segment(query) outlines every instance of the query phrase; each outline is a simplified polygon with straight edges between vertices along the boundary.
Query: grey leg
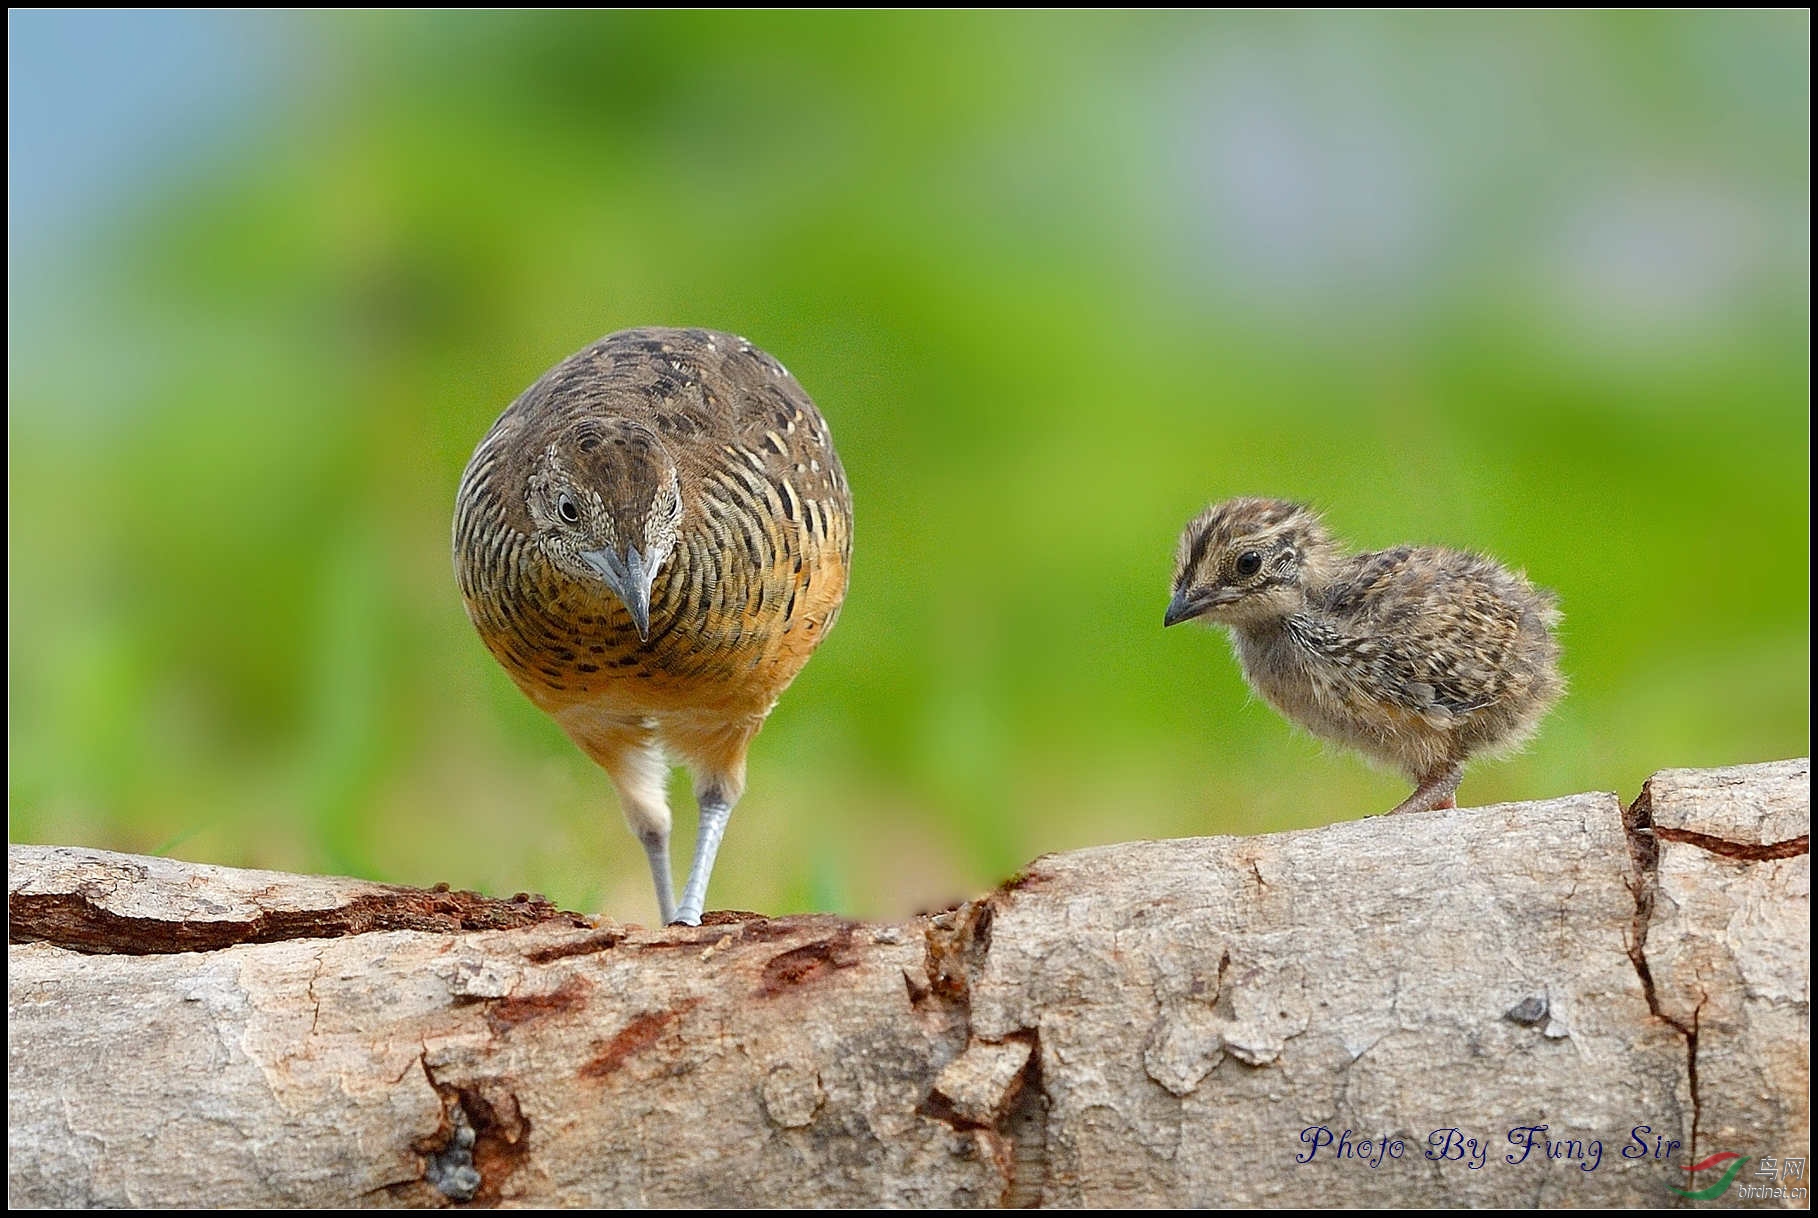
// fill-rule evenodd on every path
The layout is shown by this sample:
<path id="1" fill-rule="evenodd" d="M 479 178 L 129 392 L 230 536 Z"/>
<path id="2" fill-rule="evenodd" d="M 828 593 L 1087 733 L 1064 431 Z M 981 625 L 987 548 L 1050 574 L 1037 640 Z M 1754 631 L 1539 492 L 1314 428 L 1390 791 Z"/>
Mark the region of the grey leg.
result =
<path id="1" fill-rule="evenodd" d="M 1426 811 L 1455 806 L 1453 798 L 1461 781 L 1463 769 L 1461 764 L 1455 763 L 1437 769 L 1422 779 L 1412 794 L 1390 811 L 1389 815 L 1410 812 Z"/>
<path id="2" fill-rule="evenodd" d="M 672 923 L 694 926 L 699 925 L 711 873 L 732 809 L 731 804 L 715 792 L 701 797 L 699 816 L 699 831 L 689 875 L 686 883 L 680 908 L 675 913 Z"/>
<path id="3" fill-rule="evenodd" d="M 613 779 L 626 821 L 646 851 L 662 922 L 666 923 L 674 916 L 674 903 L 669 850 L 671 823 L 666 791 L 667 767 L 660 749 L 645 734 L 627 745 L 620 743 L 615 751 L 602 744 L 595 752 Z"/>
<path id="4" fill-rule="evenodd" d="M 643 832 L 638 835 L 646 852 L 653 880 L 662 924 L 667 924 L 674 920 L 676 910 L 673 892 L 669 846 L 669 833 L 666 825 L 662 830 Z"/>

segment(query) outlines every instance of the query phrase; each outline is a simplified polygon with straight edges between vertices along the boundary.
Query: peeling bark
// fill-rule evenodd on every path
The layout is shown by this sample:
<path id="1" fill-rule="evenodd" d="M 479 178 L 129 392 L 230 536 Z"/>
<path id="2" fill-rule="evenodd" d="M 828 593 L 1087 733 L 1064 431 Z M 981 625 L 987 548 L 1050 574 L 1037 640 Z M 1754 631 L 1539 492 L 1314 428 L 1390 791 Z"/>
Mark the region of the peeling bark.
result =
<path id="1" fill-rule="evenodd" d="M 1673 1204 L 1687 1166 L 1713 1151 L 1804 1158 L 1809 1148 L 1809 769 L 1801 762 L 1658 774 L 1626 809 L 1610 794 L 1383 818 L 1260 837 L 1134 843 L 1046 857 L 987 898 L 894 927 L 816 916 L 712 915 L 701 928 L 622 927 L 556 910 L 546 902 L 205 867 L 80 849 L 9 848 L 9 1201 L 15 1205 L 1398 1205 Z"/>

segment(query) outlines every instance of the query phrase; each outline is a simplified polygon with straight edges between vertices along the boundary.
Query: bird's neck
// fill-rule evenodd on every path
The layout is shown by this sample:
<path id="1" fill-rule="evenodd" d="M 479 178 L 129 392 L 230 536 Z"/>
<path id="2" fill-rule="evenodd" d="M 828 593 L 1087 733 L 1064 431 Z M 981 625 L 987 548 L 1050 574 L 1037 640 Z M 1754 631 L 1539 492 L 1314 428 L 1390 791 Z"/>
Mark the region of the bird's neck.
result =
<path id="1" fill-rule="evenodd" d="M 1327 615 L 1310 603 L 1295 611 L 1231 628 L 1234 644 L 1247 670 L 1294 668 L 1328 651 L 1335 636 L 1334 628 Z"/>

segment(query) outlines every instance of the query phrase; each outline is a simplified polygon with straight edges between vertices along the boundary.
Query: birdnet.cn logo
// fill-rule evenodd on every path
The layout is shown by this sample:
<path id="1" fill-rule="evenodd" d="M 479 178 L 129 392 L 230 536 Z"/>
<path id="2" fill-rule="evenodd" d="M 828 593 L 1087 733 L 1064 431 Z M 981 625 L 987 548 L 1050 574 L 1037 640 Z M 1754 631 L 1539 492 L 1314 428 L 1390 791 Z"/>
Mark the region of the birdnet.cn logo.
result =
<path id="1" fill-rule="evenodd" d="M 1806 1159 L 1802 1157 L 1781 1158 L 1766 1156 L 1754 1160 L 1734 1152 L 1722 1152 L 1709 1156 L 1686 1168 L 1689 1182 L 1699 1187 L 1684 1188 L 1668 1185 L 1668 1191 L 1686 1199 L 1706 1201 L 1724 1197 L 1734 1185 L 1736 1200 L 1778 1200 L 1809 1201 L 1809 1189 L 1802 1184 L 1789 1186 L 1786 1182 L 1792 1180 L 1804 1182 Z M 1737 1184 L 1738 1179 L 1751 1162 L 1757 1163 L 1755 1169 L 1744 1182 Z M 1708 1171 L 1712 1176 L 1697 1176 Z"/>

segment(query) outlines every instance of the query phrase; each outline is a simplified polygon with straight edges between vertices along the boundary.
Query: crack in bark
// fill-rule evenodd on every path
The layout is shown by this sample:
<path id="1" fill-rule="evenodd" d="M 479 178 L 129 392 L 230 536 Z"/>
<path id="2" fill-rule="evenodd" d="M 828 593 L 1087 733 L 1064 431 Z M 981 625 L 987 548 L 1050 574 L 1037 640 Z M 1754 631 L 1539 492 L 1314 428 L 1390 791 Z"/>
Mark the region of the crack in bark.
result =
<path id="1" fill-rule="evenodd" d="M 853 967 L 860 963 L 861 955 L 854 937 L 855 924 L 850 924 L 834 935 L 787 950 L 771 958 L 763 967 L 758 995 L 766 998 L 775 997 L 794 988 L 817 980 L 831 972 Z"/>
<path id="2" fill-rule="evenodd" d="M 1717 855 L 1747 861 L 1767 861 L 1801 856 L 1809 853 L 1809 834 L 1777 842 L 1762 844 L 1735 841 L 1686 829 L 1663 827 L 1654 827 L 1656 839 L 1691 845 Z"/>
<path id="3" fill-rule="evenodd" d="M 1040 1036 L 1036 1028 L 1021 1033 L 1030 1042 L 1030 1056 L 1022 1071 L 1020 1093 L 999 1127 L 1008 1144 L 1006 1167 L 1009 1184 L 1000 1202 L 1001 1208 L 1038 1208 L 1044 1200 L 1047 1178 L 1047 1118 L 1049 1101 L 1043 1085 Z"/>
<path id="4" fill-rule="evenodd" d="M 988 1140 L 1005 1179 L 1005 1190 L 998 1202 L 999 1208 L 1031 1208 L 1041 1205 L 1047 1179 L 1046 1134 L 1048 1100 L 1042 1085 L 1040 1036 L 1037 1028 L 1020 1028 L 1001 1039 L 1026 1041 L 1031 1048 L 1026 1062 L 1008 1087 L 1015 1093 L 988 1125 L 965 1117 L 931 1084 L 916 1112 L 941 1121 L 957 1131 L 980 1131 Z M 958 1039 L 961 1054 L 972 1044 L 971 1002 L 973 981 L 983 972 L 991 944 L 997 900 L 1033 881 L 1021 874 L 984 899 L 965 903 L 927 918 L 924 929 L 926 988 L 904 973 L 912 1007 L 932 999 L 948 1006 L 959 1016 Z"/>
<path id="5" fill-rule="evenodd" d="M 1650 1013 L 1682 1037 L 1686 1044 L 1686 1071 L 1692 1111 L 1687 1163 L 1698 1163 L 1703 1104 L 1699 1081 L 1699 1053 L 1702 1010 L 1710 995 L 1700 992 L 1689 1021 L 1664 1010 L 1645 950 L 1658 896 L 1660 842 L 1688 845 L 1717 856 L 1744 862 L 1761 862 L 1809 855 L 1809 833 L 1770 843 L 1738 841 L 1685 828 L 1655 825 L 1651 777 L 1623 815 L 1634 871 L 1631 887 L 1637 907 L 1631 927 L 1628 954 L 1637 973 Z"/>
<path id="6" fill-rule="evenodd" d="M 514 1092 L 490 1080 L 477 1080 L 464 1085 L 438 1081 L 425 1056 L 417 1059 L 424 1075 L 443 1103 L 443 1117 L 436 1131 L 412 1145 L 423 1158 L 423 1175 L 417 1180 L 392 1185 L 383 1190 L 392 1201 L 415 1205 L 436 1204 L 494 1208 L 501 1204 L 505 1183 L 529 1158 L 530 1121 L 522 1114 Z"/>
<path id="7" fill-rule="evenodd" d="M 1671 835 L 1685 831 L 1659 829 L 1654 825 L 1651 787 L 1645 783 L 1637 798 L 1624 810 L 1623 821 L 1635 874 L 1630 886 L 1636 905 L 1629 936 L 1628 955 L 1637 974 L 1650 1013 L 1683 1037 L 1686 1043 L 1688 1088 L 1692 1111 L 1687 1163 L 1698 1162 L 1697 1147 L 1701 1116 L 1701 1100 L 1698 1088 L 1699 1017 L 1704 999 L 1695 1008 L 1690 1026 L 1662 1008 L 1646 952 L 1646 943 L 1658 892 L 1659 839 L 1682 840 Z"/>
<path id="8" fill-rule="evenodd" d="M 613 949 L 627 938 L 627 931 L 614 927 L 571 942 L 553 945 L 526 953 L 525 958 L 528 963 L 542 966 L 555 960 L 599 953 Z"/>
<path id="9" fill-rule="evenodd" d="M 314 968 L 306 987 L 306 993 L 312 1007 L 312 1017 L 309 1035 L 314 1036 L 319 1026 L 321 1003 L 315 987 L 322 974 L 326 964 L 324 953 L 319 950 L 315 956 Z"/>
<path id="10" fill-rule="evenodd" d="M 331 909 L 265 910 L 250 918 L 199 920 L 139 917 L 111 912 L 83 893 L 8 893 L 9 943 L 43 942 L 80 953 L 145 955 L 213 951 L 237 945 L 305 939 L 337 938 L 386 931 L 451 932 L 516 929 L 556 920 L 580 927 L 591 924 L 581 915 L 560 910 L 545 898 L 523 896 L 504 901 L 442 887 L 432 890 L 398 887 L 361 895 Z"/>

